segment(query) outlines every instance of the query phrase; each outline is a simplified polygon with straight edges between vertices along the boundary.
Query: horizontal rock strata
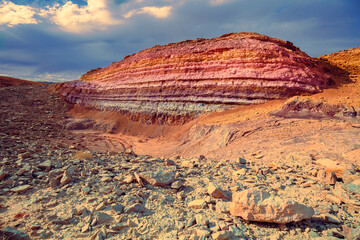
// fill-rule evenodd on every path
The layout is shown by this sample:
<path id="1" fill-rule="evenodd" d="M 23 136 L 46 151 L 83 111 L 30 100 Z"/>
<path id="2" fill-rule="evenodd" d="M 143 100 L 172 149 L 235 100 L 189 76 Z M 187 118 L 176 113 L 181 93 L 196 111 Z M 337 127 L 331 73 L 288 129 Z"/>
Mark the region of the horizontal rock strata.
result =
<path id="1" fill-rule="evenodd" d="M 179 116 L 191 118 L 205 112 L 217 111 L 225 109 L 232 105 L 262 103 L 269 99 L 278 99 L 300 94 L 310 94 L 319 92 L 333 82 L 331 76 L 316 59 L 310 57 L 289 42 L 254 33 L 231 33 L 217 38 L 190 40 L 147 49 L 126 57 L 122 61 L 114 63 L 105 68 L 92 70 L 82 76 L 80 80 L 60 84 L 55 87 L 68 102 L 80 104 L 94 109 L 118 111 L 155 116 L 154 121 L 165 116 L 164 122 Z"/>

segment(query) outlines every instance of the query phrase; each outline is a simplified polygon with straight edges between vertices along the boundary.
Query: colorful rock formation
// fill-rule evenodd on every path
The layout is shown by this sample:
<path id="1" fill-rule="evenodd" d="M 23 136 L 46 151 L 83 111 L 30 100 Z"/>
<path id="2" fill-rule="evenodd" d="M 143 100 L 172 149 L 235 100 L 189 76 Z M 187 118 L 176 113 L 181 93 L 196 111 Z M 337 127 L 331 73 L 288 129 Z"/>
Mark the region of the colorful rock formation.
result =
<path id="1" fill-rule="evenodd" d="M 181 119 L 185 120 L 206 112 L 223 110 L 233 105 L 262 103 L 269 99 L 278 99 L 300 94 L 309 94 L 316 93 L 333 83 L 332 77 L 322 66 L 318 60 L 310 57 L 296 47 L 290 42 L 254 33 L 230 33 L 217 38 L 190 40 L 147 49 L 126 57 L 122 61 L 114 63 L 105 68 L 92 70 L 82 76 L 80 80 L 56 85 L 57 89 L 68 102 L 80 104 L 93 109 L 118 111 L 128 113 L 133 117 L 146 116 L 146 122 L 170 123 L 177 122 Z"/>

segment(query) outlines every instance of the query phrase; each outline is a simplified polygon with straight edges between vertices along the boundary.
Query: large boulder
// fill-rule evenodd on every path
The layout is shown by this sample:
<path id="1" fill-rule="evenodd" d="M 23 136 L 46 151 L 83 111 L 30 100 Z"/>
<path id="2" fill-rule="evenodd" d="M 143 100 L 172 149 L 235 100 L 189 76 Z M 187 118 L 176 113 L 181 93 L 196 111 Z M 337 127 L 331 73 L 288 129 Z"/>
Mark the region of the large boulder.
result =
<path id="1" fill-rule="evenodd" d="M 145 180 L 145 181 L 154 186 L 167 186 L 171 184 L 175 181 L 175 177 L 176 173 L 173 171 L 166 171 L 158 170 L 160 171 L 152 172 L 140 173 L 139 176 Z"/>
<path id="2" fill-rule="evenodd" d="M 237 216 L 241 217 L 246 220 L 260 222 L 266 222 L 283 224 L 291 222 L 301 221 L 301 220 L 310 218 L 313 216 L 314 212 L 313 208 L 297 202 L 293 200 L 284 199 L 278 196 L 271 196 L 267 191 L 252 189 L 239 192 L 233 193 L 233 200 L 230 206 L 230 214 L 233 216 Z"/>

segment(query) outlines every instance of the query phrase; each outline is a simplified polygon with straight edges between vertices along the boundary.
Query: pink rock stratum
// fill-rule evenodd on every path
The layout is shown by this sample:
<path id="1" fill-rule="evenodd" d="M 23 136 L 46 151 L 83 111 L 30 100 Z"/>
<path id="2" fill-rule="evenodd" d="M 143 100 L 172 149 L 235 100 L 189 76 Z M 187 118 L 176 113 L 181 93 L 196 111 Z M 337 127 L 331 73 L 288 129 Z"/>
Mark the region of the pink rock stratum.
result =
<path id="1" fill-rule="evenodd" d="M 104 68 L 92 70 L 82 76 L 80 80 L 60 84 L 55 87 L 68 102 L 80 104 L 93 109 L 118 111 L 126 113 L 151 116 L 147 121 L 156 122 L 177 122 L 181 119 L 188 119 L 205 112 L 217 111 L 225 109 L 232 105 L 261 103 L 269 99 L 279 99 L 298 94 L 310 94 L 319 92 L 334 82 L 331 75 L 323 68 L 319 60 L 310 57 L 290 42 L 254 33 L 230 33 L 217 38 L 190 40 L 147 49 L 126 57 L 122 61 L 114 63 Z"/>

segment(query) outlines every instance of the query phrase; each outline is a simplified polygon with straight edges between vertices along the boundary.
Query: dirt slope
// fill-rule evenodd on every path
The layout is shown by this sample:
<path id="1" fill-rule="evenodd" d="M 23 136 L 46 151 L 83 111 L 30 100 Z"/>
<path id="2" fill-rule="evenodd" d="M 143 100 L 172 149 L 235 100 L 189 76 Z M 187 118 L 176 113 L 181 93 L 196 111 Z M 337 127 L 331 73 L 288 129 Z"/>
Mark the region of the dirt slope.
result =
<path id="1" fill-rule="evenodd" d="M 36 85 L 47 84 L 45 83 L 37 82 L 25 80 L 14 78 L 10 77 L 0 76 L 0 87 L 17 86 L 35 85 Z"/>

